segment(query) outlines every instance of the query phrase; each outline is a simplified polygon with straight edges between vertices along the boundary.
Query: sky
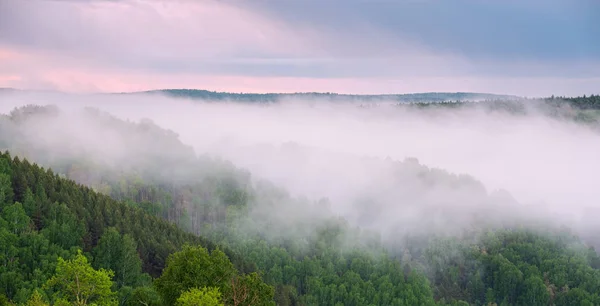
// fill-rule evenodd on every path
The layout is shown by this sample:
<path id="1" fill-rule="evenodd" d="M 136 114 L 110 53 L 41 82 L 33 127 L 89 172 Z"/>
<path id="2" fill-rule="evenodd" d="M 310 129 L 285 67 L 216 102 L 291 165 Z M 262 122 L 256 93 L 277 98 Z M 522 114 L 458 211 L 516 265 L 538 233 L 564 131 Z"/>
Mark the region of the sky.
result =
<path id="1" fill-rule="evenodd" d="M 364 94 L 442 91 L 488 92 L 536 97 L 554 95 L 600 94 L 600 0 L 565 0 L 493 1 L 471 0 L 210 0 L 0 0 L 0 87 L 75 92 L 115 92 L 170 88 L 192 88 L 236 92 L 330 92 Z"/>

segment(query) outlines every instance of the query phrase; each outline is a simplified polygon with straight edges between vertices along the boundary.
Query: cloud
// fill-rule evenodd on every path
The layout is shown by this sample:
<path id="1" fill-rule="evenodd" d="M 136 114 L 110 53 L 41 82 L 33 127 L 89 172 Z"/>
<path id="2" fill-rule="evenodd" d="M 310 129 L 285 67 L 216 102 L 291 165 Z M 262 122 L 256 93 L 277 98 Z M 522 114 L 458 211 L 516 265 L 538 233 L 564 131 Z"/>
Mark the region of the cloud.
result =
<path id="1" fill-rule="evenodd" d="M 308 24 L 337 33 L 345 33 L 348 28 L 354 30 L 364 28 L 366 24 L 380 32 L 386 33 L 386 39 L 397 45 L 402 45 L 408 40 L 434 50 L 466 55 L 470 58 L 495 59 L 570 59 L 574 57 L 598 60 L 600 56 L 600 42 L 593 38 L 600 35 L 600 5 L 597 1 L 589 0 L 575 2 L 566 0 L 550 1 L 537 0 L 529 1 L 485 1 L 469 0 L 447 1 L 369 1 L 355 0 L 326 2 L 309 0 L 302 1 L 259 2 L 260 10 L 270 16 L 285 19 L 292 19 L 295 23 Z"/>
<path id="2" fill-rule="evenodd" d="M 55 57 L 37 53 L 20 53 L 20 60 L 14 60 L 0 68 L 0 87 L 28 88 L 72 92 L 128 92 L 162 88 L 205 88 L 218 91 L 239 92 L 330 92 L 362 94 L 370 94 L 435 91 L 440 92 L 477 92 L 510 93 L 525 96 L 593 94 L 600 82 L 600 77 L 583 78 L 537 77 L 526 76 L 522 77 L 506 76 L 481 78 L 476 76 L 453 76 L 449 73 L 444 76 L 438 77 L 425 74 L 407 75 L 403 77 L 381 77 L 374 73 L 371 78 L 338 76 L 334 78 L 319 77 L 307 73 L 296 76 L 288 76 L 284 74 L 273 76 L 266 74 L 256 78 L 256 74 L 247 75 L 231 73 L 198 74 L 191 71 L 171 71 L 159 73 L 151 73 L 115 67 L 95 67 L 83 62 L 77 65 L 71 65 L 68 58 Z"/>
<path id="3" fill-rule="evenodd" d="M 198 2 L 184 1 L 163 2 L 157 1 L 104 1 L 64 2 L 33 0 L 28 2 L 9 0 L 5 0 L 8 6 L 1 16 L 0 37 L 4 43 L 19 46 L 58 52 L 66 52 L 122 65 L 130 64 L 144 66 L 143 61 L 179 58 L 186 60 L 211 59 L 217 56 L 222 58 L 256 56 L 273 56 L 279 53 L 290 56 L 301 51 L 306 44 L 297 36 L 289 37 L 284 25 L 262 19 L 248 11 L 214 0 Z M 121 58 L 123 62 L 113 62 Z"/>
<path id="4" fill-rule="evenodd" d="M 316 83 L 314 90 L 349 92 L 353 90 L 395 92 L 435 91 L 456 84 L 450 91 L 483 91 L 496 88 L 506 93 L 539 95 L 591 93 L 597 88 L 591 85 L 600 75 L 600 44 L 593 38 L 600 36 L 595 3 L 590 1 L 571 3 L 556 1 L 541 7 L 509 1 L 495 4 L 461 0 L 459 4 L 439 1 L 313 1 L 190 1 L 126 0 L 116 1 L 0 0 L 0 52 L 27 56 L 8 60 L 0 66 L 0 86 L 18 86 L 24 88 L 52 88 L 71 91 L 119 91 L 125 88 L 155 89 L 168 87 L 232 88 L 247 88 L 251 91 L 284 91 L 288 88 L 305 88 L 292 82 Z M 560 79 L 574 87 L 557 86 L 536 87 L 546 79 Z M 530 80 L 531 89 L 521 90 L 529 84 L 517 83 L 518 87 L 508 87 L 498 82 Z M 235 80 L 246 83 L 217 83 L 213 80 Z M 403 84 L 430 84 L 409 88 Z M 372 85 L 354 88 L 356 82 Z M 261 84 L 253 88 L 247 84 Z"/>

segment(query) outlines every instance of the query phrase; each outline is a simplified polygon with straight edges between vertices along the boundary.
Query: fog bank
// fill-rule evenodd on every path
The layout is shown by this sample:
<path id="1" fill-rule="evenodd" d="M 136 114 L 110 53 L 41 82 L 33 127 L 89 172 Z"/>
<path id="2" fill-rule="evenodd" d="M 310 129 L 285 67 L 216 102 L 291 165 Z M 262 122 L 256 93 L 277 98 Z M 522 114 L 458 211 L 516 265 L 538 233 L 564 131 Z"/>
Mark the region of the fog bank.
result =
<path id="1" fill-rule="evenodd" d="M 507 190 L 530 215 L 552 213 L 559 219 L 573 213 L 576 220 L 598 205 L 596 199 L 600 198 L 600 190 L 593 185 L 600 170 L 600 134 L 571 122 L 555 120 L 535 113 L 525 116 L 515 116 L 500 112 L 489 112 L 479 109 L 461 109 L 411 110 L 390 105 L 364 108 L 354 103 L 330 103 L 326 101 L 286 101 L 270 105 L 193 101 L 156 96 L 122 95 L 78 96 L 53 94 L 11 93 L 1 96 L 0 112 L 6 113 L 16 106 L 28 104 L 53 104 L 71 112 L 83 106 L 90 106 L 106 111 L 119 118 L 137 121 L 147 117 L 160 126 L 175 131 L 183 143 L 191 145 L 198 154 L 208 154 L 222 157 L 251 172 L 254 177 L 267 179 L 297 195 L 317 199 L 325 196 L 331 200 L 333 210 L 353 220 L 368 224 L 397 224 L 399 220 L 418 220 L 424 217 L 434 217 L 429 210 L 423 210 L 423 203 L 441 203 L 456 214 L 451 217 L 465 216 L 484 200 L 485 196 L 500 189 Z M 483 184 L 474 183 L 462 191 L 433 187 L 423 194 L 416 191 L 424 186 L 413 182 L 421 170 L 415 170 L 414 175 L 399 179 L 389 162 L 402 161 L 407 158 L 418 158 L 402 165 L 406 168 L 412 163 L 472 176 Z M 74 120 L 60 127 L 86 136 L 77 138 L 97 142 L 99 153 L 117 151 L 126 158 L 136 158 L 138 152 L 127 144 L 101 145 L 115 135 L 101 138 L 97 129 L 86 127 L 86 123 Z M 525 211 L 496 210 L 486 212 L 509 217 Z M 355 205 L 360 197 L 366 203 L 374 199 L 380 204 L 369 204 L 360 209 Z M 446 210 L 439 217 L 449 222 L 463 222 L 459 219 L 450 220 Z M 408 202 L 415 204 L 413 213 L 409 208 Z"/>

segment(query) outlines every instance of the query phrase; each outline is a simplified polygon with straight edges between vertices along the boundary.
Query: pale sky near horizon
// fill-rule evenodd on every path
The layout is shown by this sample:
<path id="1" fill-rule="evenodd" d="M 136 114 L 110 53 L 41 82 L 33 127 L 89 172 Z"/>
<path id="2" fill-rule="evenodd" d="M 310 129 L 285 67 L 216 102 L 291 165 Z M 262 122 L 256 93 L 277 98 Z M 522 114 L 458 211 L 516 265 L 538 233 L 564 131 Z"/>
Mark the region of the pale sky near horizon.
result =
<path id="1" fill-rule="evenodd" d="M 436 91 L 456 91 L 484 92 L 533 96 L 598 94 L 600 90 L 600 0 L 512 0 L 494 1 L 470 0 L 186 0 L 0 0 L 0 87 L 77 92 L 115 92 L 170 88 L 192 88 L 237 92 L 285 92 L 402 93 Z"/>

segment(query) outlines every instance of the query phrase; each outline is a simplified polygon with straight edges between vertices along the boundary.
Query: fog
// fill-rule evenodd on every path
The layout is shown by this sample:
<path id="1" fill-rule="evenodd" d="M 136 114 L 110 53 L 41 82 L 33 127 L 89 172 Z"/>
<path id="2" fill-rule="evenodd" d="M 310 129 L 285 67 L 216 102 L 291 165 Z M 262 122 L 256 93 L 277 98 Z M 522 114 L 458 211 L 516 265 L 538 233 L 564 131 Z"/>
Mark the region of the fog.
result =
<path id="1" fill-rule="evenodd" d="M 105 111 L 119 118 L 137 121 L 148 118 L 160 126 L 176 132 L 183 143 L 192 146 L 196 153 L 220 157 L 250 171 L 255 179 L 265 179 L 289 191 L 292 195 L 317 200 L 326 197 L 330 202 L 332 212 L 363 226 L 389 232 L 405 227 L 426 227 L 446 231 L 449 224 L 464 225 L 479 217 L 507 221 L 527 217 L 564 222 L 577 229 L 592 225 L 584 217 L 599 206 L 600 189 L 595 187 L 600 167 L 600 135 L 587 127 L 547 117 L 532 110 L 529 115 L 520 116 L 474 108 L 466 109 L 407 109 L 384 103 L 375 107 L 361 107 L 356 103 L 336 103 L 315 100 L 309 101 L 289 100 L 274 104 L 194 101 L 153 95 L 66 95 L 51 93 L 30 93 L 14 92 L 1 94 L 0 113 L 9 113 L 14 107 L 29 104 L 55 104 L 66 113 L 53 122 L 37 122 L 38 128 L 27 136 L 65 148 L 65 143 L 78 142 L 104 161 L 117 158 L 124 162 L 135 160 L 142 153 L 135 144 L 119 142 L 119 136 L 103 131 L 102 127 L 85 120 L 77 120 L 77 110 L 89 106 Z M 441 181 L 429 184 L 418 180 L 424 169 L 420 165 L 440 169 L 427 172 Z M 158 150 L 169 152 L 168 145 L 157 142 Z M 451 181 L 451 174 L 461 175 L 461 184 Z"/>

